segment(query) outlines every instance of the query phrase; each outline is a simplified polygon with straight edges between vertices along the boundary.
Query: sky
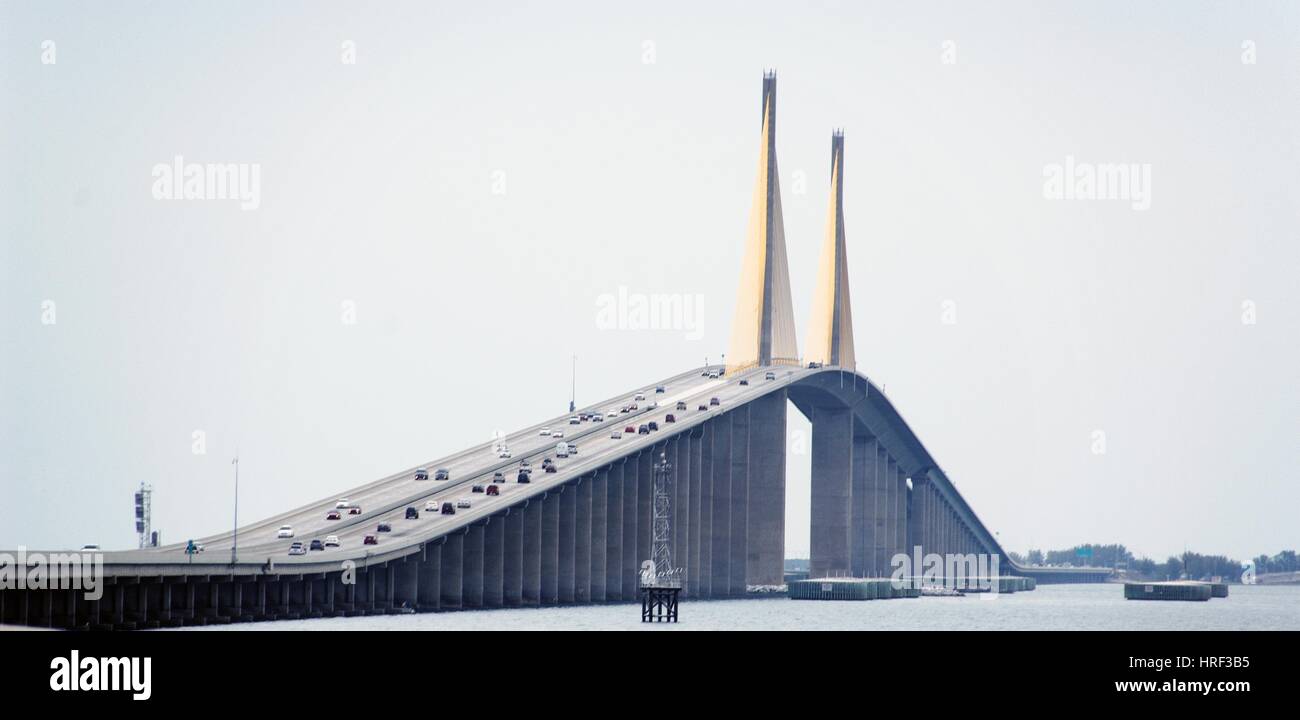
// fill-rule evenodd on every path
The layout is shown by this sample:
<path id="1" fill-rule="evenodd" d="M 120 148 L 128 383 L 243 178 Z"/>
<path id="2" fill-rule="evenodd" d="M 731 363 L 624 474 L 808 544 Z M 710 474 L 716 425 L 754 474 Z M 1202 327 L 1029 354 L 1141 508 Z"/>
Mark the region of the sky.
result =
<path id="1" fill-rule="evenodd" d="M 1300 288 L 1300 6 L 1290 2 L 656 3 L 614 8 L 607 3 L 0 2 L 0 526 L 0 547 L 133 547 L 132 492 L 144 481 L 154 488 L 154 524 L 169 543 L 228 529 L 234 502 L 231 458 L 240 455 L 240 518 L 263 518 L 565 412 L 575 355 L 578 403 L 597 401 L 716 359 L 726 350 L 758 153 L 762 71 L 778 71 L 777 151 L 796 324 L 804 340 L 826 215 L 832 128 L 845 129 L 844 209 L 858 367 L 883 389 L 983 521 L 1011 551 L 1116 542 L 1159 560 L 1185 549 L 1244 558 L 1300 546 Z M 173 200 L 157 181 L 179 155 L 184 163 L 233 164 L 258 178 L 255 202 L 209 197 Z M 786 556 L 807 556 L 809 500 L 807 422 L 791 407 Z M 689 302 L 699 316 L 622 329 L 600 313 L 618 295 Z M 1131 167 L 1133 183 L 1109 197 L 1081 178 Z M 1065 190 L 1048 180 L 1068 166 Z"/>

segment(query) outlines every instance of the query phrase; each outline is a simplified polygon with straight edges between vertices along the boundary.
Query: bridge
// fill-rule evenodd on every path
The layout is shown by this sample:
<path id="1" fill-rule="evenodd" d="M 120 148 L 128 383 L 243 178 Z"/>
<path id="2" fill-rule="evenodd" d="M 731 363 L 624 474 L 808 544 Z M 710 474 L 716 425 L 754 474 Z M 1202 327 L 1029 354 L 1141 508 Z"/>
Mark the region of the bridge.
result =
<path id="1" fill-rule="evenodd" d="M 69 628 L 140 628 L 292 618 L 629 601 L 637 598 L 640 563 L 651 557 L 654 465 L 661 457 L 672 463 L 672 561 L 681 572 L 684 598 L 742 597 L 751 586 L 783 584 L 788 404 L 811 420 L 811 576 L 889 577 L 898 553 L 977 553 L 997 556 L 1003 572 L 1032 576 L 1040 582 L 1098 582 L 1111 574 L 1104 568 L 1028 568 L 1013 562 L 881 389 L 857 369 L 852 331 L 843 208 L 844 135 L 833 132 L 830 201 L 806 353 L 797 353 L 775 151 L 776 76 L 768 73 L 763 81 L 760 159 L 727 365 L 694 368 L 421 466 L 430 472 L 427 480 L 411 468 L 229 532 L 200 539 L 204 552 L 188 555 L 184 545 L 103 553 L 104 596 L 92 600 L 79 590 L 26 587 L 0 590 L 0 623 Z M 337 535 L 339 545 L 290 556 L 290 543 Z M 560 429 L 579 452 L 556 458 L 556 440 L 542 429 Z M 328 520 L 343 498 L 361 510 Z M 528 483 L 517 482 L 520 463 L 526 460 L 534 468 Z M 281 525 L 293 526 L 294 539 L 278 537 Z M 499 457 L 497 442 L 504 442 L 513 456 Z M 542 471 L 544 459 L 555 461 L 555 472 Z"/>

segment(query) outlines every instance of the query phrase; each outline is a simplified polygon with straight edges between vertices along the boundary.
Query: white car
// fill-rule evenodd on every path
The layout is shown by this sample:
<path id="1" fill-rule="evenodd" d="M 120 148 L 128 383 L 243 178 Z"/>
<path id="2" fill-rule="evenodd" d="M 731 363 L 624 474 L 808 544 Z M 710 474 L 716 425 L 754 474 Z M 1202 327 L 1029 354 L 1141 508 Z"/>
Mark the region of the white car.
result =
<path id="1" fill-rule="evenodd" d="M 571 416 L 568 421 L 570 425 L 580 425 L 580 418 L 577 416 Z"/>
<path id="2" fill-rule="evenodd" d="M 542 427 L 539 432 L 539 436 L 551 436 L 551 431 L 549 427 Z"/>
<path id="3" fill-rule="evenodd" d="M 457 502 L 457 507 L 462 509 L 467 508 L 471 508 L 472 504 L 470 498 L 460 498 Z"/>
<path id="4" fill-rule="evenodd" d="M 325 537 L 323 545 L 326 547 L 339 547 L 340 543 L 339 539 L 337 535 L 329 535 Z"/>
<path id="5" fill-rule="evenodd" d="M 603 422 L 604 418 L 603 414 L 599 413 L 595 413 L 592 417 L 592 422 Z"/>
<path id="6" fill-rule="evenodd" d="M 564 430 L 556 428 L 558 429 L 553 430 L 551 434 L 553 438 L 564 438 Z"/>
<path id="7" fill-rule="evenodd" d="M 291 538 L 295 535 L 291 525 L 281 525 L 277 532 L 277 538 Z"/>
<path id="8" fill-rule="evenodd" d="M 568 452 L 570 455 L 574 455 L 578 454 L 578 449 L 576 445 L 577 444 L 569 443 L 567 445 Z"/>
<path id="9" fill-rule="evenodd" d="M 81 551 L 86 552 L 99 552 L 101 547 L 97 544 L 86 544 L 82 546 Z"/>
<path id="10" fill-rule="evenodd" d="M 512 457 L 511 451 L 507 447 L 502 446 L 498 450 L 497 458 L 507 459 Z"/>
<path id="11" fill-rule="evenodd" d="M 350 505 L 350 501 L 346 498 L 339 498 L 336 503 L 335 509 L 347 509 Z"/>
<path id="12" fill-rule="evenodd" d="M 438 502 L 433 500 L 430 500 L 426 502 L 424 510 L 428 513 L 435 513 L 439 512 L 440 506 Z"/>
<path id="13" fill-rule="evenodd" d="M 715 371 L 710 371 L 708 375 L 709 380 L 710 379 L 717 379 L 719 378 L 719 374 Z"/>
<path id="14" fill-rule="evenodd" d="M 634 397 L 634 401 L 642 401 L 646 399 L 645 395 L 642 393 L 637 393 Z"/>

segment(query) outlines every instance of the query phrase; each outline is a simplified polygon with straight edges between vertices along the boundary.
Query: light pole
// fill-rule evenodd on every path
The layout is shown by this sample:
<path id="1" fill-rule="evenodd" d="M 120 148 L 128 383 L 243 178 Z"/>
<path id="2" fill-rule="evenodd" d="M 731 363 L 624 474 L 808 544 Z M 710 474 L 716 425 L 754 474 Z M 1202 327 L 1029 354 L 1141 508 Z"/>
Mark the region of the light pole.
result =
<path id="1" fill-rule="evenodd" d="M 236 564 L 237 558 L 237 529 L 238 507 L 238 466 L 239 460 L 238 455 L 231 461 L 235 468 L 235 487 L 234 510 L 234 520 L 232 534 L 232 544 L 231 565 Z"/>

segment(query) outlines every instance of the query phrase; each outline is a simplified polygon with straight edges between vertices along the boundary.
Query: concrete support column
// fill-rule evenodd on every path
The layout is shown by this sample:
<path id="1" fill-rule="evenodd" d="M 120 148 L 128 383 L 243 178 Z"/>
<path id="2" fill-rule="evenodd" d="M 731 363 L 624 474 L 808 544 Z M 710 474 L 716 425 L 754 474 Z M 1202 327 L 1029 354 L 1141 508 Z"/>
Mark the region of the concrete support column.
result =
<path id="1" fill-rule="evenodd" d="M 638 550 L 639 490 L 638 454 L 626 459 L 622 467 L 622 496 L 623 504 L 622 527 L 623 531 L 622 542 L 622 559 L 619 565 L 622 599 L 629 600 L 637 598 L 637 580 L 639 568 Z"/>
<path id="2" fill-rule="evenodd" d="M 499 608 L 504 606 L 504 567 L 506 516 L 498 514 L 490 517 L 484 529 L 483 594 L 483 607 Z"/>
<path id="3" fill-rule="evenodd" d="M 542 595 L 543 517 L 543 498 L 535 496 L 529 500 L 524 512 L 523 565 L 522 601 L 525 606 L 540 606 Z"/>
<path id="4" fill-rule="evenodd" d="M 750 404 L 749 427 L 749 506 L 748 513 L 749 553 L 745 561 L 745 572 L 750 585 L 780 585 L 785 583 L 785 446 L 785 418 L 788 406 L 787 392 L 780 390 L 763 396 Z"/>
<path id="5" fill-rule="evenodd" d="M 558 562 L 558 576 L 557 603 L 571 603 L 575 602 L 576 568 L 576 521 L 578 492 L 575 483 L 562 486 L 559 499 L 558 545 L 559 549 Z"/>
<path id="6" fill-rule="evenodd" d="M 894 464 L 895 475 L 894 479 L 896 491 L 895 515 L 897 519 L 895 544 L 897 553 L 910 554 L 910 548 L 907 543 L 908 515 L 908 499 L 907 474 L 900 465 Z M 893 566 L 891 565 L 889 569 L 892 575 Z"/>
<path id="7" fill-rule="evenodd" d="M 711 527 L 712 477 L 711 473 L 713 432 L 711 421 L 707 421 L 699 428 L 700 436 L 693 444 L 691 513 L 690 544 L 691 558 L 688 567 L 688 593 L 695 597 L 709 597 L 711 588 Z"/>
<path id="8" fill-rule="evenodd" d="M 910 555 L 914 546 L 922 546 L 922 556 L 929 551 L 924 542 L 924 520 L 928 503 L 928 493 L 929 479 L 922 473 L 918 473 L 912 477 L 912 487 L 910 495 L 910 500 L 908 534 L 908 551 Z M 914 573 L 920 575 L 920 568 L 913 568 Z"/>
<path id="9" fill-rule="evenodd" d="M 672 549 L 674 566 L 684 580 L 688 577 L 690 561 L 690 478 L 691 442 L 689 433 L 684 433 L 674 438 L 671 444 L 672 449 L 669 453 L 670 460 L 673 464 L 673 476 Z"/>
<path id="10" fill-rule="evenodd" d="M 733 596 L 743 596 L 747 591 L 749 482 L 750 472 L 750 442 L 751 416 L 749 406 L 743 405 L 729 412 L 732 424 L 730 482 L 731 480 L 729 519 L 730 517 L 729 594 Z"/>
<path id="11" fill-rule="evenodd" d="M 463 578 L 465 533 L 457 532 L 447 536 L 441 552 L 440 573 L 440 608 L 444 610 L 459 609 L 463 607 Z"/>
<path id="12" fill-rule="evenodd" d="M 595 602 L 605 602 L 607 598 L 606 593 L 606 586 L 608 574 L 606 553 L 608 542 L 607 520 L 608 506 L 607 488 L 608 484 L 608 469 L 601 469 L 590 479 L 591 505 L 590 546 L 591 550 L 590 581 L 590 601 Z"/>
<path id="13" fill-rule="evenodd" d="M 605 592 L 607 601 L 619 601 L 623 599 L 623 575 L 622 571 L 623 559 L 623 491 L 624 461 L 617 461 L 608 468 L 606 487 L 606 583 Z"/>
<path id="14" fill-rule="evenodd" d="M 853 418 L 849 409 L 844 407 L 814 406 L 812 414 L 811 512 L 810 577 L 822 577 L 848 574 L 850 570 L 850 538 L 852 487 Z"/>
<path id="15" fill-rule="evenodd" d="M 541 603 L 547 605 L 555 605 L 558 601 L 559 567 L 559 540 L 560 506 L 563 488 L 557 488 L 546 494 L 542 500 L 542 533 L 541 576 L 542 586 Z"/>
<path id="16" fill-rule="evenodd" d="M 871 529 L 868 523 L 870 497 L 867 485 L 867 475 L 868 453 L 870 438 L 855 435 L 853 442 L 851 490 L 851 570 L 854 577 L 871 577 L 872 564 L 870 557 L 870 541 Z"/>
<path id="17" fill-rule="evenodd" d="M 867 572 L 873 577 L 883 577 L 888 564 L 888 554 L 887 531 L 888 527 L 887 492 L 885 474 L 887 467 L 887 454 L 878 440 L 873 438 L 867 441 L 868 456 L 864 469 L 867 475 L 865 483 L 869 494 L 868 503 L 867 520 L 871 530 L 869 552 L 871 560 Z"/>
<path id="18" fill-rule="evenodd" d="M 525 517 L 527 511 L 521 506 L 517 505 L 508 509 L 505 519 L 503 561 L 503 604 L 507 607 L 520 607 L 523 603 L 524 551 Z"/>
<path id="19" fill-rule="evenodd" d="M 423 560 L 419 565 L 418 599 L 417 606 L 420 610 L 440 610 L 440 575 L 441 543 L 429 543 L 424 546 Z M 350 605 L 356 602 L 350 587 L 345 601 Z"/>
<path id="20" fill-rule="evenodd" d="M 732 440 L 732 421 L 734 413 L 729 412 L 716 417 L 711 421 L 714 431 L 713 443 L 711 525 L 711 572 L 710 589 L 712 597 L 727 597 L 730 593 L 730 539 Z"/>
<path id="21" fill-rule="evenodd" d="M 885 464 L 885 474 L 883 479 L 886 486 L 886 506 L 885 510 L 888 518 L 885 542 L 887 546 L 885 561 L 882 572 L 888 575 L 892 570 L 892 560 L 900 550 L 899 531 L 903 525 L 903 521 L 898 512 L 900 494 L 897 480 L 898 470 L 896 462 L 892 456 L 887 456 Z"/>
<path id="22" fill-rule="evenodd" d="M 638 519 L 637 550 L 635 559 L 635 568 L 638 580 L 637 587 L 639 587 L 640 564 L 652 557 L 653 519 L 654 465 L 659 459 L 659 448 L 654 447 L 640 453 L 637 460 L 638 492 Z"/>
<path id="23" fill-rule="evenodd" d="M 573 489 L 575 497 L 574 506 L 574 594 L 572 601 L 578 603 L 591 602 L 592 548 L 592 491 L 593 477 L 589 475 L 580 479 Z"/>
<path id="24" fill-rule="evenodd" d="M 484 524 L 479 523 L 470 526 L 464 536 L 463 546 L 462 583 L 462 607 L 467 608 L 482 608 L 484 599 L 485 528 Z"/>

